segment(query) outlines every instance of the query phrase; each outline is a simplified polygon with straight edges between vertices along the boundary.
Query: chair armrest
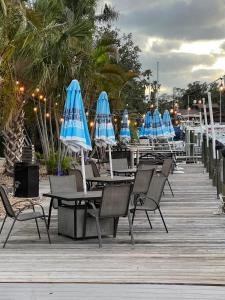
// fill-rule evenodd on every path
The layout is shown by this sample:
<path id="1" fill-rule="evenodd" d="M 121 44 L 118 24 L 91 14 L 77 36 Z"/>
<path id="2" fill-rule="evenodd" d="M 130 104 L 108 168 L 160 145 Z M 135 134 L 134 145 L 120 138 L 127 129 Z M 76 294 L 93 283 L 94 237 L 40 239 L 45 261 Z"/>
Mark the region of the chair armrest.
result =
<path id="1" fill-rule="evenodd" d="M 11 205 L 12 207 L 16 205 L 21 203 L 28 202 L 31 204 L 29 205 L 33 205 L 32 201 L 28 199 L 23 199 L 25 200 L 21 200 L 16 202 Z"/>

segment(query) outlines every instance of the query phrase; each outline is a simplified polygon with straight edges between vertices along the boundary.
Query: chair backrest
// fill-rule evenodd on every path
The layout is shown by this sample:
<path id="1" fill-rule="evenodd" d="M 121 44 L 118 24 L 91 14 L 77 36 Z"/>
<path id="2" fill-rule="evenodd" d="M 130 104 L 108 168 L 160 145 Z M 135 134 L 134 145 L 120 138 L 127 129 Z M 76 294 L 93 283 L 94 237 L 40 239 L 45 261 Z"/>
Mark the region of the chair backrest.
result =
<path id="1" fill-rule="evenodd" d="M 162 174 L 167 177 L 168 177 L 172 168 L 173 160 L 169 158 L 170 159 L 164 159 L 162 167 Z"/>
<path id="2" fill-rule="evenodd" d="M 163 175 L 154 175 L 151 180 L 149 188 L 147 193 L 147 197 L 144 201 L 144 206 L 147 207 L 145 206 L 149 207 L 150 210 L 154 210 L 157 209 L 157 205 L 159 205 L 164 188 L 166 181 L 166 177 Z M 154 201 L 150 200 L 153 199 Z"/>
<path id="3" fill-rule="evenodd" d="M 96 163 L 92 160 L 89 161 L 91 162 L 89 162 L 92 168 L 93 173 L 94 177 L 100 177 L 100 174 Z"/>
<path id="4" fill-rule="evenodd" d="M 138 170 L 136 174 L 134 183 L 133 190 L 132 189 L 133 194 L 139 194 L 141 193 L 146 194 L 148 190 L 151 180 L 155 170 L 154 168 L 150 169 L 151 168 L 144 170 Z"/>
<path id="5" fill-rule="evenodd" d="M 143 162 L 139 162 L 138 166 L 138 170 L 146 170 L 155 168 L 156 165 L 155 164 L 151 162 L 152 163 Z"/>
<path id="6" fill-rule="evenodd" d="M 85 165 L 85 171 L 86 177 L 90 177 L 88 178 L 93 177 L 94 177 L 94 172 L 93 174 L 92 166 L 90 164 L 86 164 L 88 165 Z M 76 168 L 81 171 L 81 175 L 82 173 L 82 168 L 83 167 L 79 166 Z"/>
<path id="7" fill-rule="evenodd" d="M 15 213 L 10 202 L 5 188 L 1 185 L 0 188 L 0 196 L 2 200 L 3 205 L 7 215 L 10 217 L 15 218 Z"/>
<path id="8" fill-rule="evenodd" d="M 113 170 L 117 170 L 128 169 L 128 163 L 127 158 L 114 158 L 116 159 L 112 159 L 112 164 Z"/>
<path id="9" fill-rule="evenodd" d="M 53 175 L 49 176 L 50 188 L 52 193 L 63 192 L 76 192 L 77 190 L 76 180 L 75 175 L 63 176 L 51 176 Z"/>
<path id="10" fill-rule="evenodd" d="M 81 170 L 77 169 L 74 169 L 74 172 L 76 180 L 77 191 L 80 192 L 84 191 L 83 190 L 83 178 Z"/>
<path id="11" fill-rule="evenodd" d="M 103 192 L 101 205 L 99 215 L 101 217 L 116 217 L 125 216 L 127 215 L 130 199 L 131 188 L 131 184 L 124 184 L 122 185 L 109 185 L 104 187 Z"/>

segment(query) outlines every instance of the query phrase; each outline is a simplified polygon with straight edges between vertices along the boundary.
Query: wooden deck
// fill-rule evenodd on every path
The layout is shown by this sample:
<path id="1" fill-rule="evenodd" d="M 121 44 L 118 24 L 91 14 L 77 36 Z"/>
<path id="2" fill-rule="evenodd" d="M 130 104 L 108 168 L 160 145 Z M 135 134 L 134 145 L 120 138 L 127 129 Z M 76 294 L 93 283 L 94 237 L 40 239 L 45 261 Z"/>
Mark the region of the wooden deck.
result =
<path id="1" fill-rule="evenodd" d="M 6 249 L 0 249 L 0 282 L 8 282 L 91 283 L 138 283 L 183 284 L 225 285 L 225 215 L 215 215 L 218 205 L 215 188 L 211 184 L 208 178 L 208 174 L 204 173 L 202 165 L 184 165 L 184 174 L 173 174 L 170 179 L 175 195 L 173 199 L 167 187 L 161 206 L 169 231 L 168 235 L 164 229 L 158 214 L 151 213 L 153 227 L 151 231 L 143 212 L 138 214 L 134 225 L 136 246 L 132 248 L 127 231 L 127 220 L 120 221 L 117 239 L 109 238 L 103 238 L 103 248 L 99 250 L 96 238 L 83 241 L 75 241 L 57 235 L 56 220 L 56 214 L 53 218 L 53 223 L 51 228 L 52 246 L 47 243 L 44 228 L 41 224 L 42 240 L 38 241 L 34 222 L 18 223 L 8 244 Z M 0 241 L 6 236 L 4 231 Z"/>

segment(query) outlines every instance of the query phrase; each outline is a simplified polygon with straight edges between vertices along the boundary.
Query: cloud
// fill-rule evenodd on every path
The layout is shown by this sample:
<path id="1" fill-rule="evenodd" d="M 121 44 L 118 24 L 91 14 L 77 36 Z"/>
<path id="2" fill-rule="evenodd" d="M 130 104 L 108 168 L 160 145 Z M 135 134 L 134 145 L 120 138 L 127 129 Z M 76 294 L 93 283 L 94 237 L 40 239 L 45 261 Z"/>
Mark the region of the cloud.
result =
<path id="1" fill-rule="evenodd" d="M 156 62 L 160 61 L 160 70 L 159 75 L 160 81 L 164 87 L 181 87 L 186 87 L 188 83 L 198 80 L 203 81 L 212 81 L 220 76 L 224 73 L 225 65 L 225 28 L 225 19 L 224 15 L 225 7 L 225 0 L 137 0 L 108 0 L 108 2 L 118 10 L 120 15 L 116 26 L 120 28 L 122 32 L 132 32 L 135 42 L 142 48 L 141 59 L 143 65 L 143 69 L 152 69 L 154 77 L 156 79 Z"/>
<path id="2" fill-rule="evenodd" d="M 127 5 L 126 9 L 124 3 L 120 5 L 118 0 L 113 0 L 112 3 L 118 4 L 121 12 L 119 22 L 120 25 L 129 29 L 129 31 L 140 32 L 144 33 L 147 36 L 155 36 L 168 39 L 168 38 L 186 40 L 197 40 L 218 39 L 224 37 L 225 33 L 225 20 L 224 16 L 225 4 L 225 0 L 214 0 L 213 2 L 210 0 L 193 0 L 187 1 L 183 0 L 157 1 L 142 0 L 137 2 L 133 0 L 125 1 Z"/>
<path id="3" fill-rule="evenodd" d="M 172 50 L 179 49 L 180 45 L 181 47 L 182 42 L 177 40 L 157 40 L 153 42 L 151 46 L 150 51 L 157 53 L 167 53 Z"/>

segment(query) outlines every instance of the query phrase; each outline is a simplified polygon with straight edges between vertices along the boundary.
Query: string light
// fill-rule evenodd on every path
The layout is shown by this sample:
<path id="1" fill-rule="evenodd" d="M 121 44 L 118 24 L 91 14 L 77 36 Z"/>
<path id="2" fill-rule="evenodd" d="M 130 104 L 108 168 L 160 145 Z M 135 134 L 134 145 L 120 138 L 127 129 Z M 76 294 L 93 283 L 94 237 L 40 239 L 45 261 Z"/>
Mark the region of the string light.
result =
<path id="1" fill-rule="evenodd" d="M 135 120 L 134 125 L 137 126 L 137 122 Z"/>
<path id="2" fill-rule="evenodd" d="M 198 104 L 202 104 L 202 100 L 200 100 L 199 99 Z"/>
<path id="3" fill-rule="evenodd" d="M 152 104 L 151 103 L 150 108 L 154 108 L 154 105 Z"/>
<path id="4" fill-rule="evenodd" d="M 39 93 L 40 89 L 38 88 L 36 88 L 36 92 Z"/>
<path id="5" fill-rule="evenodd" d="M 32 93 L 32 97 L 35 97 L 35 95 L 36 94 Z"/>
<path id="6" fill-rule="evenodd" d="M 142 117 L 145 118 L 145 114 L 144 113 Z"/>
<path id="7" fill-rule="evenodd" d="M 173 114 L 174 113 L 174 109 L 170 109 L 170 113 Z"/>
<path id="8" fill-rule="evenodd" d="M 90 127 L 92 128 L 94 126 L 94 122 L 92 122 L 94 121 L 90 122 Z"/>
<path id="9" fill-rule="evenodd" d="M 19 90 L 22 94 L 25 90 L 24 86 L 21 86 L 19 89 Z"/>
<path id="10" fill-rule="evenodd" d="M 60 122 L 63 123 L 64 122 L 64 118 L 60 118 Z"/>
<path id="11" fill-rule="evenodd" d="M 188 107 L 188 111 L 192 110 L 191 109 L 191 107 Z"/>
<path id="12" fill-rule="evenodd" d="M 43 100 L 45 103 L 47 100 L 45 96 Z"/>
<path id="13" fill-rule="evenodd" d="M 37 112 L 38 110 L 37 106 L 36 108 L 35 106 L 33 109 L 34 112 Z"/>
<path id="14" fill-rule="evenodd" d="M 18 81 L 16 81 L 16 85 L 19 85 L 20 82 Z"/>
<path id="15" fill-rule="evenodd" d="M 42 95 L 40 95 L 39 98 L 41 100 L 45 97 Z"/>
<path id="16" fill-rule="evenodd" d="M 131 122 L 130 119 L 129 121 L 128 119 L 128 126 Z"/>
<path id="17" fill-rule="evenodd" d="M 114 118 L 114 122 L 117 122 L 117 118 Z"/>
<path id="18" fill-rule="evenodd" d="M 58 103 L 56 101 L 55 106 L 58 106 Z"/>
<path id="19" fill-rule="evenodd" d="M 87 116 L 89 116 L 89 112 L 87 110 L 86 115 Z"/>
<path id="20" fill-rule="evenodd" d="M 50 116 L 50 114 L 48 113 L 46 113 L 46 117 L 49 118 Z"/>

